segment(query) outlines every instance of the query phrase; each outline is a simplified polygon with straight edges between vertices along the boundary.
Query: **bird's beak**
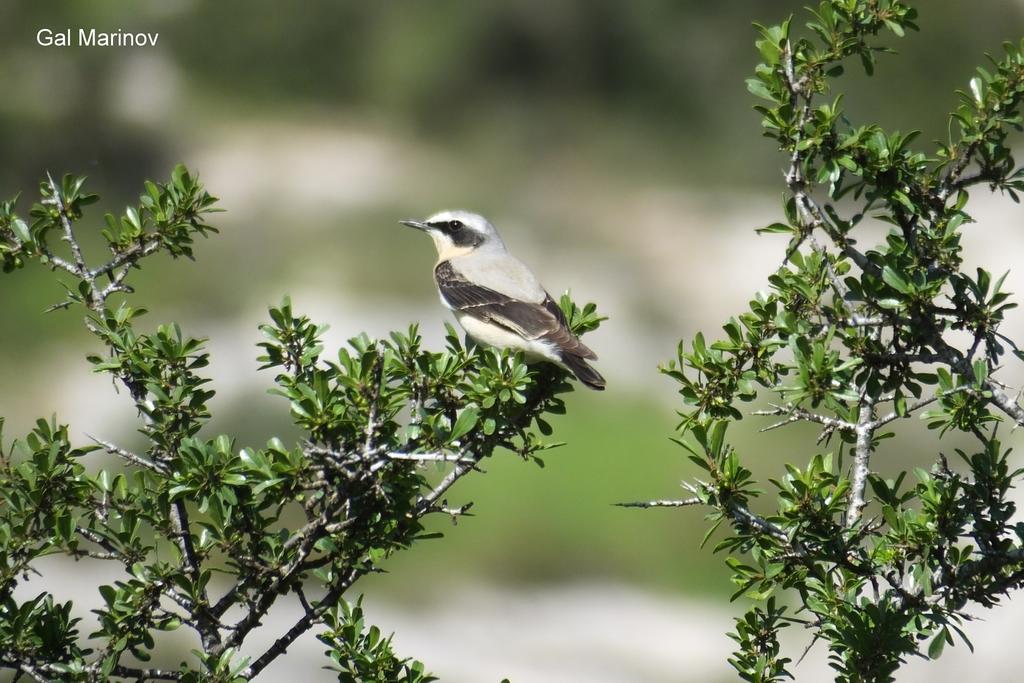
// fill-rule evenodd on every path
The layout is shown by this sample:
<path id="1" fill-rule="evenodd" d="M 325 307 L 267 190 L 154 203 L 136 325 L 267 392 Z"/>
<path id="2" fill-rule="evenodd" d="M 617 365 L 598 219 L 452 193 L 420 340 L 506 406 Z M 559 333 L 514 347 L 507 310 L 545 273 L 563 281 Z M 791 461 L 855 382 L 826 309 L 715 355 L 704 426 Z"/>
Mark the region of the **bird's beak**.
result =
<path id="1" fill-rule="evenodd" d="M 427 223 L 417 220 L 409 219 L 405 219 L 398 222 L 406 226 L 425 231 L 429 231 L 430 227 Z"/>

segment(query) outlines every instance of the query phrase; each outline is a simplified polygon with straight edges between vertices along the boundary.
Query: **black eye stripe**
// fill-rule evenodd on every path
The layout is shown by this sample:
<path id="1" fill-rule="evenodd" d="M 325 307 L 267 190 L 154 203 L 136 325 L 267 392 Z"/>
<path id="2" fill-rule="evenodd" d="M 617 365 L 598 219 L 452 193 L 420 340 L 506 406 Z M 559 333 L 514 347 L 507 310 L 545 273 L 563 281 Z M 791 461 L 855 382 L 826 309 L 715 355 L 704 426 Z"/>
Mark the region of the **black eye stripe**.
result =
<path id="1" fill-rule="evenodd" d="M 462 221 L 456 220 L 450 220 L 446 221 L 434 221 L 427 224 L 433 227 L 450 234 L 454 234 L 463 231 L 466 227 Z"/>

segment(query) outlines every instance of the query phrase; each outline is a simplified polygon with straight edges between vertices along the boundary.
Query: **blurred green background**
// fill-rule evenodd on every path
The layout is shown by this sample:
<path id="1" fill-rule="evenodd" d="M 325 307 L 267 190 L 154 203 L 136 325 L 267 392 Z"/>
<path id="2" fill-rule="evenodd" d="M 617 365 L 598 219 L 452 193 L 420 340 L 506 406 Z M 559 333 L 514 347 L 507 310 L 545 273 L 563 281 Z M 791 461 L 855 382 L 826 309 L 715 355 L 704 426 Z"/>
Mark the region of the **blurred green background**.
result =
<path id="1" fill-rule="evenodd" d="M 705 527 L 699 510 L 631 512 L 611 506 L 616 501 L 679 496 L 678 481 L 692 472 L 670 439 L 680 404 L 656 366 L 699 328 L 713 334 L 763 283 L 782 257 L 782 244 L 751 232 L 777 218 L 783 162 L 764 139 L 743 82 L 757 61 L 751 21 L 778 22 L 803 3 L 577 0 L 389 2 L 236 0 L 109 0 L 37 2 L 6 0 L 0 7 L 0 195 L 24 191 L 23 211 L 44 171 L 85 173 L 103 198 L 91 224 L 135 198 L 144 178 L 163 179 L 178 160 L 197 171 L 228 212 L 215 217 L 223 233 L 198 246 L 196 263 L 152 262 L 136 279 L 137 295 L 155 322 L 176 319 L 192 334 L 210 336 L 217 401 L 209 433 L 228 432 L 251 444 L 288 431 L 286 405 L 264 394 L 271 377 L 256 372 L 256 328 L 269 304 L 290 293 L 298 306 L 330 325 L 333 346 L 363 330 L 378 336 L 417 319 L 436 345 L 445 319 L 430 280 L 431 246 L 395 221 L 458 205 L 487 214 L 553 292 L 571 288 L 577 300 L 594 300 L 610 319 L 592 340 L 611 388 L 601 395 L 581 391 L 570 397 L 568 415 L 553 422 L 565 447 L 551 452 L 544 470 L 505 456 L 487 464 L 488 474 L 464 481 L 452 496 L 475 501 L 475 516 L 390 562 L 391 574 L 367 581 L 364 590 L 404 601 L 430 602 L 443 586 L 468 581 L 511 587 L 613 581 L 662 594 L 720 601 L 731 591 L 720 558 L 697 548 Z M 933 0 L 920 6 L 922 34 L 895 41 L 899 56 L 883 56 L 872 80 L 853 67 L 838 81 L 850 119 L 942 138 L 955 97 L 985 53 L 1024 34 L 1024 3 L 1001 0 Z M 41 314 L 61 294 L 50 273 L 27 271 L 3 279 L 0 383 L 20 387 L 0 398 L 12 435 L 54 411 L 77 430 L 132 443 L 129 401 L 89 373 L 83 356 L 95 347 L 75 312 Z M 762 481 L 785 459 L 807 460 L 810 431 L 759 435 L 753 419 L 734 437 Z M 160 32 L 156 48 L 42 48 L 34 35 L 40 27 Z M 884 468 L 932 461 L 934 450 L 915 438 L 880 456 Z"/>

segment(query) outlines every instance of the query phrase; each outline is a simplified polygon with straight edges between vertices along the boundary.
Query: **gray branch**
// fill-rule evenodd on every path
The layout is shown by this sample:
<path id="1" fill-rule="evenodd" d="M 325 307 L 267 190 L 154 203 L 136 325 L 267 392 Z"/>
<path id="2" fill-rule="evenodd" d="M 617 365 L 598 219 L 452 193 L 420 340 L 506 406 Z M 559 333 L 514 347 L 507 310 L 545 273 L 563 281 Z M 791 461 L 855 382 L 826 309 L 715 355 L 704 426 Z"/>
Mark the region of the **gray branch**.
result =
<path id="1" fill-rule="evenodd" d="M 619 507 L 630 508 L 640 508 L 671 507 L 671 508 L 698 505 L 704 504 L 704 501 L 698 497 L 690 497 L 692 498 L 676 500 L 666 499 L 617 503 L 613 504 Z"/>
<path id="2" fill-rule="evenodd" d="M 102 447 L 107 453 L 118 456 L 130 463 L 144 468 L 160 474 L 167 474 L 166 468 L 161 464 L 117 446 L 112 443 L 92 436 L 87 434 L 86 436 Z"/>
<path id="3" fill-rule="evenodd" d="M 865 497 L 865 492 L 870 471 L 870 460 L 873 438 L 876 427 L 874 420 L 874 399 L 865 388 L 861 395 L 858 422 L 855 430 L 856 434 L 855 458 L 848 511 L 846 517 L 846 526 L 851 527 L 857 523 L 866 504 Z"/>
<path id="4" fill-rule="evenodd" d="M 758 416 L 786 416 L 786 419 L 761 429 L 761 431 L 769 431 L 799 421 L 805 421 L 820 424 L 830 429 L 851 432 L 856 431 L 857 425 L 839 418 L 812 413 L 803 408 L 789 405 L 785 406 L 771 404 L 773 409 L 756 411 L 751 414 Z"/>

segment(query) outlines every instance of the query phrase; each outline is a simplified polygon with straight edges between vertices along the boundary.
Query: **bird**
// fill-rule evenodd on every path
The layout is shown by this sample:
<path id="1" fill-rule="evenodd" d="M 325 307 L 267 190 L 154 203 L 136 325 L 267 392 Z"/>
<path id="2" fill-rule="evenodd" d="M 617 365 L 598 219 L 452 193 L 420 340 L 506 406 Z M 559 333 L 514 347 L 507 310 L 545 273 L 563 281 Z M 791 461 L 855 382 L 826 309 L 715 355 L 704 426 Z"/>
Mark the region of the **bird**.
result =
<path id="1" fill-rule="evenodd" d="M 453 312 L 460 325 L 473 340 L 495 348 L 521 350 L 528 361 L 542 360 L 552 362 L 568 370 L 586 386 L 596 390 L 605 390 L 606 381 L 587 361 L 597 359 L 597 355 L 571 331 L 564 314 L 527 266 L 511 254 L 493 224 L 481 215 L 463 210 L 446 210 L 435 214 L 424 220 L 402 219 L 401 224 L 426 232 L 433 240 L 438 256 L 433 273 L 442 304 Z"/>

